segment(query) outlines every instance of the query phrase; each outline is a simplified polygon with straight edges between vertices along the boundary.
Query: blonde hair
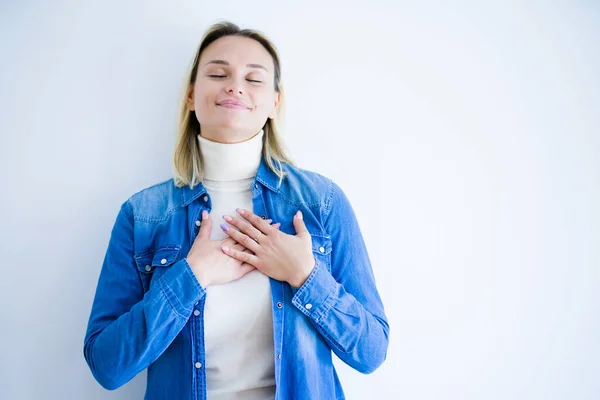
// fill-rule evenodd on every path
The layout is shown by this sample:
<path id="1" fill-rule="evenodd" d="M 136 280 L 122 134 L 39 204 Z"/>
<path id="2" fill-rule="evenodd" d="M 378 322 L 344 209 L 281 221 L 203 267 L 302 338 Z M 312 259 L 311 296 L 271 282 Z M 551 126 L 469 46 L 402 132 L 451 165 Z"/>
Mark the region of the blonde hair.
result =
<path id="1" fill-rule="evenodd" d="M 281 66 L 277 50 L 271 41 L 262 33 L 256 30 L 248 29 L 241 29 L 234 23 L 226 21 L 213 24 L 205 33 L 202 38 L 193 61 L 188 70 L 180 95 L 179 116 L 177 126 L 177 138 L 173 156 L 174 182 L 177 187 L 189 186 L 192 188 L 203 180 L 203 161 L 197 138 L 200 131 L 200 125 L 193 110 L 189 110 L 186 100 L 190 89 L 195 84 L 199 61 L 202 53 L 213 41 L 225 36 L 239 36 L 253 39 L 260 43 L 272 56 L 274 64 L 274 86 L 280 97 L 277 115 L 274 119 L 268 118 L 264 126 L 263 145 L 262 155 L 269 168 L 282 180 L 287 174 L 282 167 L 283 162 L 294 165 L 291 159 L 286 155 L 280 133 L 283 120 L 283 111 L 284 99 L 281 78 Z"/>

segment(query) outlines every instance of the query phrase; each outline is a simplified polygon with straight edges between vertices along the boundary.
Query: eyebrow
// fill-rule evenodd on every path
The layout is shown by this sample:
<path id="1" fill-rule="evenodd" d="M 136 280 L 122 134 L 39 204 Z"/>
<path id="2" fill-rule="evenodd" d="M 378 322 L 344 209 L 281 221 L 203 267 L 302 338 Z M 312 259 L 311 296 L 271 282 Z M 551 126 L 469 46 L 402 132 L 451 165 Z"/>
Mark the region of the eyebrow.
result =
<path id="1" fill-rule="evenodd" d="M 209 64 L 217 64 L 229 66 L 230 64 L 228 61 L 224 60 L 212 60 L 208 62 L 204 65 L 206 66 Z M 263 69 L 268 72 L 268 69 L 262 65 L 258 64 L 247 64 L 246 67 L 251 68 L 258 68 Z"/>

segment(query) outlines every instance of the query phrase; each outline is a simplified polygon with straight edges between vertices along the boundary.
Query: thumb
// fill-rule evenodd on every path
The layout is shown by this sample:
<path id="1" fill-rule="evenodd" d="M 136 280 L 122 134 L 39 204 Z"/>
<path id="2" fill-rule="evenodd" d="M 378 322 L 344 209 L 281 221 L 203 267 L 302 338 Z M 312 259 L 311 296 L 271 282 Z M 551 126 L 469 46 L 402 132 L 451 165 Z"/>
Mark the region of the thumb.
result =
<path id="1" fill-rule="evenodd" d="M 212 218 L 206 210 L 202 210 L 202 220 L 201 227 L 196 239 L 204 240 L 208 240 L 209 239 L 212 226 Z"/>
<path id="2" fill-rule="evenodd" d="M 308 231 L 304 222 L 302 212 L 298 210 L 293 219 L 293 223 L 297 236 L 303 236 L 304 234 L 308 234 Z"/>

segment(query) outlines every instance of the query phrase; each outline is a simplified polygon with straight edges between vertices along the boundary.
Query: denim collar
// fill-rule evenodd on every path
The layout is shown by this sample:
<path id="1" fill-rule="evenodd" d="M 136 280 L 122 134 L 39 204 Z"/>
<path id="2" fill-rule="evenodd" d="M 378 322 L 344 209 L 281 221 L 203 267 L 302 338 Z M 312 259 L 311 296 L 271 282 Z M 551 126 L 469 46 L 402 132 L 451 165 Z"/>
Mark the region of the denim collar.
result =
<path id="1" fill-rule="evenodd" d="M 269 168 L 263 155 L 260 162 L 259 168 L 250 188 L 254 196 L 259 189 L 257 183 L 258 182 L 263 186 L 276 193 L 279 191 L 281 184 L 279 177 Z M 192 190 L 188 185 L 177 189 L 181 192 L 180 206 L 186 206 L 199 197 L 207 193 L 206 189 L 202 183 L 198 183 Z M 286 164 L 282 162 L 282 168 L 286 170 Z"/>

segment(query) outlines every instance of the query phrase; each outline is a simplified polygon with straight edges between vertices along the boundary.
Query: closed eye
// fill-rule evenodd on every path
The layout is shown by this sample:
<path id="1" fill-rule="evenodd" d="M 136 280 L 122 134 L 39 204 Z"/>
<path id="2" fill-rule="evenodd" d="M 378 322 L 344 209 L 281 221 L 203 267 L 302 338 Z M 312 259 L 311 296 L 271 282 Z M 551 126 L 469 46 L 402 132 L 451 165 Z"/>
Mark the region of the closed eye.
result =
<path id="1" fill-rule="evenodd" d="M 208 75 L 209 77 L 216 78 L 224 78 L 227 76 L 225 75 Z M 256 80 L 246 79 L 250 82 L 257 83 L 262 83 L 262 81 L 258 80 Z"/>

